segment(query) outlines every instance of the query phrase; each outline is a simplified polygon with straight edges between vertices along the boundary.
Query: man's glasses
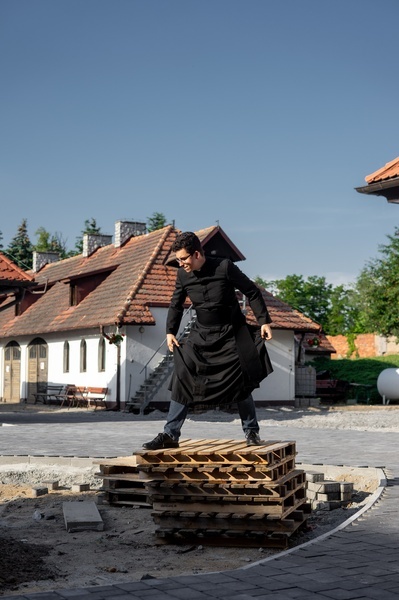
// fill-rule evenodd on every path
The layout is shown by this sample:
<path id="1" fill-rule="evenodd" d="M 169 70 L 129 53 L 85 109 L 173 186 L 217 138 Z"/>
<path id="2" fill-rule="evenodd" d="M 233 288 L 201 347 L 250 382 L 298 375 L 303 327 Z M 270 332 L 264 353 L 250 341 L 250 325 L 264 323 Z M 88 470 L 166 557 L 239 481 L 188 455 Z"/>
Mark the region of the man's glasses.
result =
<path id="1" fill-rule="evenodd" d="M 181 264 L 185 263 L 190 259 L 192 255 L 190 254 L 187 255 L 187 256 L 179 258 L 176 257 L 176 260 Z"/>

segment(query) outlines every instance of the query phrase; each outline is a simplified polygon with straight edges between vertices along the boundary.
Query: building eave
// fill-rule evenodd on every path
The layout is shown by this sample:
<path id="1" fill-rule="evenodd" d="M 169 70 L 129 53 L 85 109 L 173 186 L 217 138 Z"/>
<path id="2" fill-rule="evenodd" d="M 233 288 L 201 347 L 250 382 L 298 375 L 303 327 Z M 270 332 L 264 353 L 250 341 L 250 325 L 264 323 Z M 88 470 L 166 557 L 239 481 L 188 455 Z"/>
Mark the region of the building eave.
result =
<path id="1" fill-rule="evenodd" d="M 394 178 L 390 179 L 372 183 L 365 186 L 354 188 L 357 192 L 369 195 L 384 196 L 388 202 L 395 203 L 399 203 L 399 176 Z"/>

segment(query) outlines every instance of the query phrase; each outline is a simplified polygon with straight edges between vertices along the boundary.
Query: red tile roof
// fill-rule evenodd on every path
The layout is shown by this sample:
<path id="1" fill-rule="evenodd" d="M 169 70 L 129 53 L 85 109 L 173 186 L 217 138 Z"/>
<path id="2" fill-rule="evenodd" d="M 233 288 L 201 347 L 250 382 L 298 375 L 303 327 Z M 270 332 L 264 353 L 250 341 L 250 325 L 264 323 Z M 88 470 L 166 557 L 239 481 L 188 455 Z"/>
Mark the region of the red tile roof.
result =
<path id="1" fill-rule="evenodd" d="M 9 258 L 4 254 L 0 251 L 0 282 L 28 282 L 33 281 L 33 277 L 24 271 L 20 268 Z"/>
<path id="2" fill-rule="evenodd" d="M 160 230 L 130 238 L 125 244 L 118 248 L 112 244 L 99 248 L 89 257 L 77 256 L 46 265 L 36 274 L 35 281 L 47 289 L 45 293 L 35 295 L 33 303 L 20 315 L 16 317 L 13 308 L 4 308 L 0 313 L 0 336 L 28 335 L 113 325 L 117 323 L 155 325 L 155 320 L 151 312 L 151 306 L 168 307 L 174 288 L 176 269 L 166 264 L 171 252 L 171 248 L 178 232 L 171 225 Z M 298 331 L 317 331 L 320 326 L 271 295 L 265 290 L 264 294 L 273 322 L 273 327 L 280 329 L 292 329 Z M 79 286 L 79 280 L 88 282 L 91 278 L 96 278 L 96 287 L 75 306 L 70 306 L 70 290 L 71 282 Z M 206 237 L 212 236 L 212 229 L 221 229 L 217 227 L 206 229 Z M 249 310 L 248 319 L 254 318 Z"/>
<path id="3" fill-rule="evenodd" d="M 393 178 L 399 176 L 399 156 L 393 160 L 389 162 L 383 167 L 379 169 L 365 178 L 366 182 L 369 184 L 384 180 Z"/>
<path id="4" fill-rule="evenodd" d="M 312 344 L 312 341 L 315 337 L 314 333 L 305 333 L 303 339 L 303 346 L 307 352 L 316 353 L 316 354 L 337 353 L 334 347 L 325 334 L 318 334 L 319 345 Z"/>
<path id="5" fill-rule="evenodd" d="M 298 332 L 318 332 L 321 330 L 321 326 L 307 317 L 302 313 L 294 309 L 266 290 L 262 289 L 262 293 L 272 321 L 272 327 L 275 329 L 291 329 Z M 246 315 L 248 322 L 256 324 L 256 320 L 249 306 Z"/>

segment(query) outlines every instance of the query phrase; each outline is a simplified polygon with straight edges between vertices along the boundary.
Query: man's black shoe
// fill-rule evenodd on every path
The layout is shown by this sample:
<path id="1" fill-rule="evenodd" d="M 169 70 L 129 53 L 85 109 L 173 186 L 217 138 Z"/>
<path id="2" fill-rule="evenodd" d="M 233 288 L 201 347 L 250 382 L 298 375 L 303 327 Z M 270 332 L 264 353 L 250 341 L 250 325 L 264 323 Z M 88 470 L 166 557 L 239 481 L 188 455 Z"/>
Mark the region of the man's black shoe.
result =
<path id="1" fill-rule="evenodd" d="M 261 440 L 259 434 L 252 430 L 250 430 L 246 432 L 246 438 L 247 446 L 250 446 L 261 445 Z"/>
<path id="2" fill-rule="evenodd" d="M 152 441 L 143 444 L 143 448 L 150 450 L 154 450 L 171 448 L 175 448 L 179 447 L 179 442 L 172 439 L 168 434 L 164 433 L 159 433 Z"/>

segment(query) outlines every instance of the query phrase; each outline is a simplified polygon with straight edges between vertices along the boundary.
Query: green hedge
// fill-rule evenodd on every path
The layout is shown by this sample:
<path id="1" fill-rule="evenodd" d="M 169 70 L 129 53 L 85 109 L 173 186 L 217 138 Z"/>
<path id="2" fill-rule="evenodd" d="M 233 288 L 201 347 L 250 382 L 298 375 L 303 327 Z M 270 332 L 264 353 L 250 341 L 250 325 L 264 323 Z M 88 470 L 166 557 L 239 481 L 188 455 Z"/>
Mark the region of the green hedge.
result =
<path id="1" fill-rule="evenodd" d="M 316 372 L 327 370 L 331 373 L 331 378 L 345 380 L 351 383 L 367 384 L 373 386 L 371 392 L 371 403 L 382 403 L 382 398 L 378 392 L 376 384 L 380 372 L 388 368 L 399 368 L 399 355 L 391 355 L 389 356 L 359 359 L 339 359 L 333 360 L 321 357 L 314 360 L 311 364 L 316 368 Z M 355 395 L 355 391 L 353 388 L 350 393 L 350 397 Z"/>

